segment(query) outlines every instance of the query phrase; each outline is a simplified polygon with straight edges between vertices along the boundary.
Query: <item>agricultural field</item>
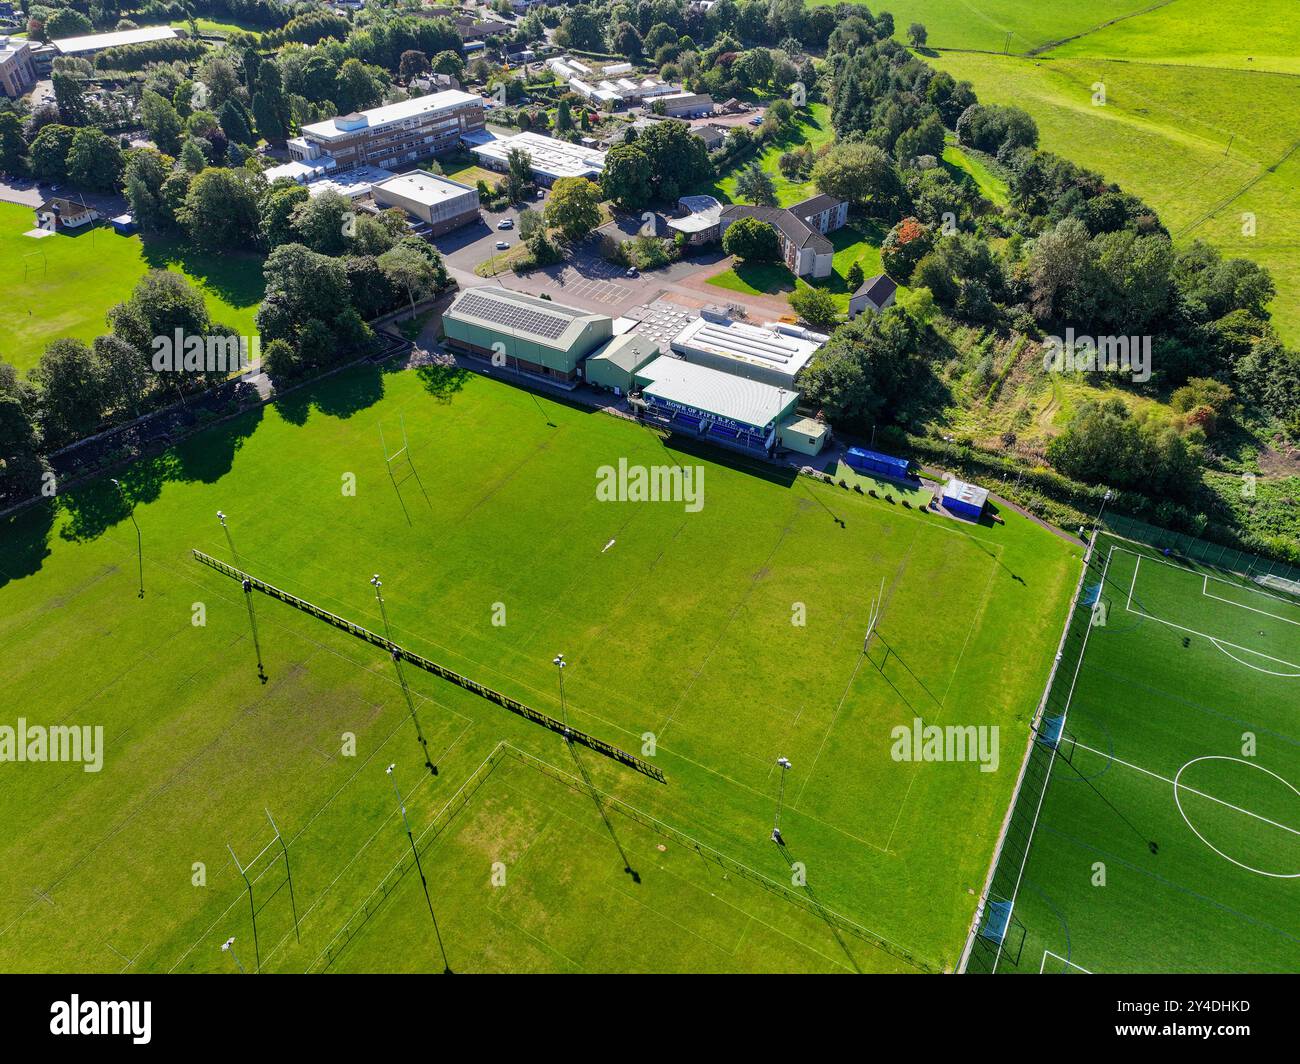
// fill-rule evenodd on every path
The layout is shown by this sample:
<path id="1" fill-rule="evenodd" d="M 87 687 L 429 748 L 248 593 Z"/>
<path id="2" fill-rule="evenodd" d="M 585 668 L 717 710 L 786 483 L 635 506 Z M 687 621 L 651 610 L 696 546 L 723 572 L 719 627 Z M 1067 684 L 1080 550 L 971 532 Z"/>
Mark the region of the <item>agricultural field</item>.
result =
<path id="1" fill-rule="evenodd" d="M 103 726 L 102 768 L 33 763 L 0 790 L 0 966 L 9 971 L 442 971 L 941 971 L 956 968 L 1079 569 L 1080 546 L 1008 510 L 978 526 L 736 459 L 697 455 L 639 426 L 446 367 L 391 371 L 367 364 L 293 393 L 117 473 L 123 488 L 96 480 L 0 523 L 0 699 L 35 723 Z M 662 783 L 408 664 L 400 675 L 382 649 L 351 635 L 195 562 L 196 548 L 646 760 L 664 774 Z M 1000 729 L 997 763 L 906 761 L 892 756 L 893 730 L 918 721 Z M 702 505 L 597 501 L 595 478 L 620 461 L 688 467 L 700 479 Z M 418 846 L 431 898 L 424 900 L 394 786 Z M 769 839 L 779 798 L 783 847 Z M 565 654 L 562 699 L 553 657 Z M 880 614 L 864 652 L 874 597 Z"/>
<path id="2" fill-rule="evenodd" d="M 1155 206 L 1178 243 L 1201 237 L 1228 254 L 1252 258 L 1271 270 L 1279 292 L 1271 308 L 1276 326 L 1290 344 L 1300 338 L 1300 261 L 1294 250 L 1300 240 L 1300 79 L 1295 78 L 1297 28 L 1281 2 L 1213 4 L 1206 0 L 1175 0 L 1053 47 L 1039 47 L 1065 34 L 1015 43 L 1006 55 L 976 50 L 990 47 L 966 23 L 967 9 L 954 10 L 953 25 L 966 28 L 949 32 L 943 4 L 926 20 L 930 45 L 943 49 L 926 58 L 955 77 L 971 80 L 982 102 L 1019 105 L 1038 121 L 1041 146 L 1097 171 Z M 1103 86 L 1104 104 L 1093 103 Z"/>
<path id="3" fill-rule="evenodd" d="M 108 330 L 104 316 L 113 305 L 127 298 L 137 281 L 150 269 L 173 269 L 182 273 L 202 292 L 213 319 L 247 336 L 254 332 L 254 317 L 264 289 L 260 256 L 197 252 L 178 240 L 120 236 L 106 225 L 73 234 L 60 233 L 38 239 L 24 235 L 36 226 L 31 208 L 0 202 L 0 261 L 3 265 L 5 298 L 0 301 L 0 357 L 23 372 L 34 366 L 49 340 L 66 336 L 88 342 Z"/>

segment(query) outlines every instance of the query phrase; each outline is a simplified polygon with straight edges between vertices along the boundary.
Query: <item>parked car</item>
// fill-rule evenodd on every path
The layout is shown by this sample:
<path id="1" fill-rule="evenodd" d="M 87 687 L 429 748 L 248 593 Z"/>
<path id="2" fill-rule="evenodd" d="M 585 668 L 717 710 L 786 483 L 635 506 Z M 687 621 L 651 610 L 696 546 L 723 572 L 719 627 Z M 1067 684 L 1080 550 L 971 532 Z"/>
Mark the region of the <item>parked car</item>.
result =
<path id="1" fill-rule="evenodd" d="M 514 228 L 514 220 L 509 218 L 500 221 L 497 225 L 497 229 L 502 230 L 508 230 Z"/>
<path id="2" fill-rule="evenodd" d="M 756 115 L 749 120 L 749 124 L 753 126 L 758 126 L 762 124 L 763 120 L 761 115 Z"/>
<path id="3" fill-rule="evenodd" d="M 625 276 L 629 278 L 634 278 L 639 276 L 637 268 L 633 266 L 634 267 L 629 267 L 626 271 Z"/>
<path id="4" fill-rule="evenodd" d="M 505 250 L 509 248 L 508 241 L 500 240 L 496 242 L 495 246 L 497 250 Z"/>

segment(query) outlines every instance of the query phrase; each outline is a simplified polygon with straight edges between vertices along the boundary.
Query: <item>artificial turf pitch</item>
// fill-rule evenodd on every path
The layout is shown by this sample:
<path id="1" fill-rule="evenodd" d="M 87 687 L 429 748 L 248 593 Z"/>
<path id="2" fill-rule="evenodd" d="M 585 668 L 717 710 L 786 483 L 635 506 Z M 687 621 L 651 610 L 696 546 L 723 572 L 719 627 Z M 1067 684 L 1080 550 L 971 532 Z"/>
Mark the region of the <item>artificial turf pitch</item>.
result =
<path id="1" fill-rule="evenodd" d="M 956 966 L 1079 568 L 1079 547 L 1009 512 L 1003 524 L 967 525 L 716 454 L 688 452 L 642 427 L 453 369 L 386 371 L 371 365 L 343 373 L 117 472 L 143 532 L 145 596 L 137 597 L 136 535 L 120 495 L 104 480 L 82 486 L 0 525 L 0 705 L 34 723 L 103 724 L 107 749 L 101 773 L 66 764 L 0 764 L 0 969 L 11 970 L 235 971 L 219 945 L 232 935 L 248 970 L 442 970 L 417 876 L 402 876 L 338 954 L 321 957 L 410 850 L 386 767 L 393 763 L 454 971 L 939 970 Z M 583 776 L 562 739 L 482 698 L 409 668 L 406 676 L 436 774 L 427 769 L 392 662 L 382 650 L 260 595 L 253 604 L 268 682 L 259 682 L 246 604 L 237 584 L 192 561 L 195 547 L 379 632 L 385 629 L 369 578 L 378 572 L 395 641 L 556 717 L 562 713 L 553 656 L 565 652 L 567 713 L 575 725 L 652 760 L 667 776 L 663 785 L 583 748 Z M 919 716 L 930 722 L 1001 727 L 1001 766 L 893 761 L 890 730 Z M 596 501 L 597 469 L 617 462 L 703 466 L 705 505 Z M 509 758 L 461 805 L 455 796 L 503 741 L 572 777 L 568 782 Z M 378 434 L 399 435 L 402 414 L 417 474 L 393 486 Z M 790 758 L 780 850 L 770 840 L 781 755 Z M 861 653 L 867 617 L 883 576 L 887 597 L 869 654 Z M 266 813 L 272 813 L 288 847 L 291 887 Z M 683 837 L 727 856 L 733 871 L 697 855 Z M 798 904 L 748 873 L 800 892 Z M 233 859 L 249 870 L 251 902 Z M 215 517 L 228 514 L 230 544 Z"/>
<path id="2" fill-rule="evenodd" d="M 1096 548 L 1105 577 L 1100 600 L 1105 624 L 1092 623 L 1076 675 L 1056 679 L 1072 685 L 1065 724 L 1014 904 L 1014 919 L 998 960 L 998 972 L 1294 972 L 1300 953 L 1300 794 L 1300 599 L 1259 586 L 1242 576 L 1172 557 L 1131 542 L 1103 537 Z"/>

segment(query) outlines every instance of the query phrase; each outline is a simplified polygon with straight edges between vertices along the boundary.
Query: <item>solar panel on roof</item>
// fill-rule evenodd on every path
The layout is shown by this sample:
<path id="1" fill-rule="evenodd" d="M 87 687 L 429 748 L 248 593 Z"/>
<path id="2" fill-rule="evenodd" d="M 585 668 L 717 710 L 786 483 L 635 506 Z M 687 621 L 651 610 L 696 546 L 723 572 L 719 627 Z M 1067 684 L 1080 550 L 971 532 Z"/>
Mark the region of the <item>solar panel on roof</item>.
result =
<path id="1" fill-rule="evenodd" d="M 519 306 L 471 292 L 463 294 L 457 306 L 463 312 L 512 329 L 519 329 L 547 339 L 558 339 L 568 327 L 572 319 L 558 313 L 549 313 L 523 306 Z"/>

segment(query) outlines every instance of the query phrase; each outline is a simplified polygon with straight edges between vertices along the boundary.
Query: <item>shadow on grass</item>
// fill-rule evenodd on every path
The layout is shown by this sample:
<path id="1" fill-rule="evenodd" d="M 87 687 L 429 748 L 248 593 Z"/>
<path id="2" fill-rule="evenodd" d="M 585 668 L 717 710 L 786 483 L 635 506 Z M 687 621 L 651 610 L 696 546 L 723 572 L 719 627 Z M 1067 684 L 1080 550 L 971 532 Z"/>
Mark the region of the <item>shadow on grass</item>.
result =
<path id="1" fill-rule="evenodd" d="M 211 253 L 190 248 L 178 239 L 147 236 L 143 239 L 142 258 L 151 270 L 175 267 L 200 283 L 233 307 L 242 308 L 260 303 L 265 293 L 263 270 L 264 256 L 247 252 Z"/>

